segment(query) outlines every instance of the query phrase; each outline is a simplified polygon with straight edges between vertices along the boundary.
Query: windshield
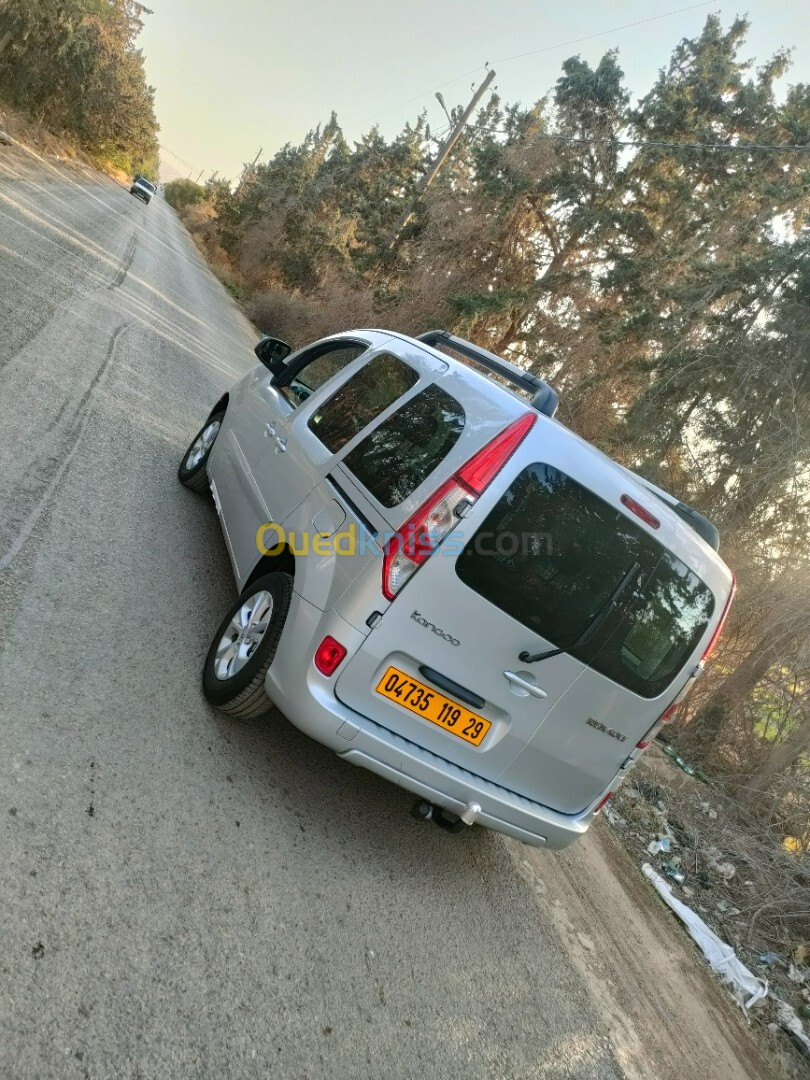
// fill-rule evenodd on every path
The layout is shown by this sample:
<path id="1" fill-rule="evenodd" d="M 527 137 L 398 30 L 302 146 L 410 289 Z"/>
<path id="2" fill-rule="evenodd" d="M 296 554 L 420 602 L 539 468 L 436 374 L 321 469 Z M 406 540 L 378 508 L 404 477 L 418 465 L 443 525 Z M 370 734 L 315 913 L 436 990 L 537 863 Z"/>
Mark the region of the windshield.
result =
<path id="1" fill-rule="evenodd" d="M 705 584 L 676 557 L 616 509 L 554 467 L 539 462 L 526 468 L 511 484 L 457 560 L 457 574 L 464 583 L 531 630 L 623 686 L 645 697 L 655 697 L 669 685 L 703 635 L 714 609 L 714 596 Z M 641 567 L 617 608 L 584 643 L 576 642 L 607 604 L 635 563 Z"/>

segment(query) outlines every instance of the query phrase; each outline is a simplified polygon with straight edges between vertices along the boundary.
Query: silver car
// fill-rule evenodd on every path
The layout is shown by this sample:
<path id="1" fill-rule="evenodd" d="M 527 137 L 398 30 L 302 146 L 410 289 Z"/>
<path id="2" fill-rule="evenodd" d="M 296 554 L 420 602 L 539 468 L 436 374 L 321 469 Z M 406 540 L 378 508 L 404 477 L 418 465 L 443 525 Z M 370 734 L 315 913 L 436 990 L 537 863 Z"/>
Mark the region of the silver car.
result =
<path id="1" fill-rule="evenodd" d="M 130 193 L 139 198 L 148 205 L 154 196 L 156 191 L 156 186 L 141 176 L 136 176 L 130 188 Z"/>
<path id="2" fill-rule="evenodd" d="M 717 532 L 707 519 L 614 462 L 554 419 L 558 395 L 541 379 L 462 339 L 438 330 L 416 339 L 376 329 L 335 335 L 294 353 L 279 339 L 263 338 L 255 349 L 261 363 L 217 402 L 183 459 L 178 478 L 195 492 L 212 492 L 240 593 L 215 634 L 203 671 L 203 692 L 214 706 L 237 717 L 257 717 L 276 705 L 293 724 L 349 761 L 387 778 L 418 796 L 413 813 L 454 832 L 476 822 L 534 845 L 562 848 L 584 833 L 703 668 L 728 613 L 735 578 L 717 553 Z"/>

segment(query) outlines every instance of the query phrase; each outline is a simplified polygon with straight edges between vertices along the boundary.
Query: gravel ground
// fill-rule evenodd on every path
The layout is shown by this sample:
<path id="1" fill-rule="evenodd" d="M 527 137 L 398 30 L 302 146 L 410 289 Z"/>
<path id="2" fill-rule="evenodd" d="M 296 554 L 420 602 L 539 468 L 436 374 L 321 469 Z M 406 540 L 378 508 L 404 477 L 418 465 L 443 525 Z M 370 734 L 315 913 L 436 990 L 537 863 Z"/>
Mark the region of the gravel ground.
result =
<path id="1" fill-rule="evenodd" d="M 213 508 L 175 482 L 176 462 L 211 402 L 250 364 L 255 333 L 207 268 L 163 199 L 146 207 L 113 182 L 13 147 L 0 152 L 0 757 L 0 1077 L 84 1077 L 491 1078 L 762 1077 L 736 1016 L 644 890 L 621 893 L 599 834 L 558 858 L 477 830 L 456 839 L 410 820 L 408 795 L 339 761 L 275 716 L 237 725 L 212 712 L 201 696 L 198 673 L 211 635 L 234 590 Z M 629 934 L 625 901 L 647 934 L 640 944 Z M 664 986 L 655 966 L 678 958 Z"/>

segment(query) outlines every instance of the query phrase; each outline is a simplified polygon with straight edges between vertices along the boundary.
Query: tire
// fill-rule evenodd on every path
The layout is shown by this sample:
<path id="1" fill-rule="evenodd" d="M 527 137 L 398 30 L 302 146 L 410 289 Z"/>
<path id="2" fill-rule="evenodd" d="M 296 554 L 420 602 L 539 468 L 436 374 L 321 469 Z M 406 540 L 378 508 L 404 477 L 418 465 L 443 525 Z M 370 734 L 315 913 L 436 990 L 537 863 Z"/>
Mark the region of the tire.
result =
<path id="1" fill-rule="evenodd" d="M 208 702 L 223 713 L 240 718 L 255 718 L 266 715 L 273 707 L 264 690 L 265 676 L 274 658 L 289 610 L 293 588 L 293 576 L 277 571 L 258 579 L 236 600 L 217 629 L 203 667 L 203 692 Z M 250 626 L 255 628 L 251 635 Z"/>
<path id="2" fill-rule="evenodd" d="M 224 411 L 211 415 L 192 441 L 185 453 L 178 469 L 178 477 L 182 485 L 199 494 L 207 494 L 210 490 L 206 471 L 207 461 L 225 415 Z M 210 431 L 216 424 L 216 430 Z"/>

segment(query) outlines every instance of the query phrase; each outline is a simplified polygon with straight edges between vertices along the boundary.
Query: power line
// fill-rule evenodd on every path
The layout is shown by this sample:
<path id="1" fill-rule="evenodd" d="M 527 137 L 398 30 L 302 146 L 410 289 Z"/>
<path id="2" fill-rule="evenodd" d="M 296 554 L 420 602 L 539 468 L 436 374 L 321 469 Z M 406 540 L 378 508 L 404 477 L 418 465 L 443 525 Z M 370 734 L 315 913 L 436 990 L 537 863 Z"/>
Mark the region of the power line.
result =
<path id="1" fill-rule="evenodd" d="M 789 144 L 721 143 L 702 143 L 670 142 L 655 140 L 626 140 L 606 138 L 602 139 L 586 139 L 550 133 L 544 133 L 536 136 L 528 145 L 532 145 L 541 141 L 557 141 L 577 145 L 595 146 L 600 145 L 646 149 L 651 148 L 658 148 L 680 150 L 716 150 L 746 153 L 750 151 L 791 152 L 810 152 L 810 144 L 802 145 Z M 508 134 L 508 132 L 501 130 L 499 134 Z"/>
<path id="2" fill-rule="evenodd" d="M 380 117 L 414 102 L 418 101 L 460 80 L 480 71 L 482 66 L 480 64 L 464 74 L 455 77 L 427 91 L 389 108 L 375 115 L 371 120 L 375 120 Z"/>
<path id="3" fill-rule="evenodd" d="M 187 161 L 179 155 L 163 144 L 159 144 L 161 150 L 167 153 L 193 172 L 196 168 L 196 166 Z"/>
<path id="4" fill-rule="evenodd" d="M 704 1 L 654 16 L 620 25 L 609 29 L 508 57 L 493 61 L 493 64 L 504 64 L 529 56 L 547 52 L 618 32 L 622 30 L 657 21 L 677 14 L 710 6 L 715 0 L 702 0 Z M 376 114 L 372 119 L 375 120 L 409 104 L 422 99 L 460 80 L 480 71 L 482 66 L 489 67 L 489 61 L 484 65 L 480 65 L 433 88 Z"/>
<path id="5" fill-rule="evenodd" d="M 609 30 L 594 33 L 549 46 L 538 49 L 532 50 L 494 61 L 494 63 L 500 65 L 530 56 L 535 55 L 571 45 L 581 43 L 611 33 L 657 21 L 681 13 L 709 6 L 714 3 L 714 0 L 704 0 L 704 2 L 694 4 L 654 16 L 620 25 Z"/>

